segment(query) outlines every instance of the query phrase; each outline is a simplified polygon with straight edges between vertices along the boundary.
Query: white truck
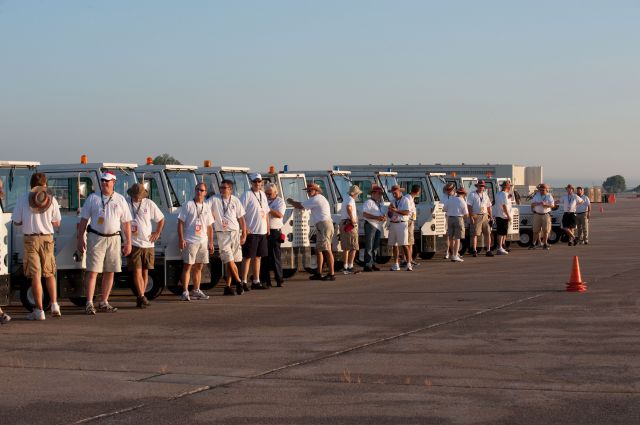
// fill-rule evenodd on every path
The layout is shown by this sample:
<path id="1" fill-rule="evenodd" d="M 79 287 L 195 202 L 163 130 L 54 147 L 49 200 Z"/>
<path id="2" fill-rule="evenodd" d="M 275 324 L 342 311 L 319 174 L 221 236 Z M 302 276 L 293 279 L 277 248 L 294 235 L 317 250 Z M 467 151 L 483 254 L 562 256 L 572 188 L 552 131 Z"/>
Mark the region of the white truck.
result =
<path id="1" fill-rule="evenodd" d="M 202 167 L 197 168 L 195 172 L 199 181 L 206 183 L 208 188 L 207 198 L 215 194 L 219 194 L 219 186 L 222 180 L 231 180 L 234 184 L 233 194 L 238 197 L 246 191 L 250 190 L 251 186 L 248 176 L 250 168 L 246 167 L 224 166 L 212 166 L 210 160 L 205 160 Z"/>

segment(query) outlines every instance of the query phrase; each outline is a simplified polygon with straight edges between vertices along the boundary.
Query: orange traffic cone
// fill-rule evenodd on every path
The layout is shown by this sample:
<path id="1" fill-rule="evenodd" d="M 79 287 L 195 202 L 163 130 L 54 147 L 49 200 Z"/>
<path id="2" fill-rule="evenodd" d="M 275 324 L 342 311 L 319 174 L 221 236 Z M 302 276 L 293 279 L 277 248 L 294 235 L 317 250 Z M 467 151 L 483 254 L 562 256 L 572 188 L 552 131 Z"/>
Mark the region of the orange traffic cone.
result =
<path id="1" fill-rule="evenodd" d="M 578 256 L 574 256 L 573 261 L 573 265 L 569 282 L 567 282 L 566 291 L 573 292 L 585 292 L 587 289 L 586 282 L 582 281 L 579 263 Z"/>

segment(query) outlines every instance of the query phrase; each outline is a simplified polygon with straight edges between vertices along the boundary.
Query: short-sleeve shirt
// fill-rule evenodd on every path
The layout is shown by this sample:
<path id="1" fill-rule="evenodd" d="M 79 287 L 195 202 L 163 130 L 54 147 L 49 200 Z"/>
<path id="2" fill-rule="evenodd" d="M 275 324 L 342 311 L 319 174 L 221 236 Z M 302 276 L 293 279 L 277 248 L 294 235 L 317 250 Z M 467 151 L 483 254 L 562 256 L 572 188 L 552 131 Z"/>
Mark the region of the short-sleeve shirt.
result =
<path id="1" fill-rule="evenodd" d="M 374 216 L 385 216 L 387 209 L 383 204 L 383 202 L 376 202 L 374 199 L 370 198 L 363 204 L 363 213 L 367 213 Z M 384 227 L 384 222 L 367 218 L 368 217 L 364 217 L 364 220 L 373 226 L 378 230 L 383 231 Z"/>
<path id="2" fill-rule="evenodd" d="M 485 191 L 480 194 L 475 190 L 468 195 L 467 202 L 470 207 L 469 209 L 471 214 L 486 214 L 491 207 L 491 200 L 489 194 Z"/>
<path id="3" fill-rule="evenodd" d="M 501 218 L 506 219 L 511 216 L 512 208 L 512 203 L 508 193 L 505 191 L 501 191 L 496 194 L 495 200 L 494 215 Z M 503 211 L 503 206 L 507 208 L 508 215 Z"/>
<path id="4" fill-rule="evenodd" d="M 550 205 L 554 205 L 554 200 L 551 194 L 542 195 L 538 192 L 532 197 L 531 203 L 538 203 L 543 202 Z M 538 205 L 532 208 L 535 213 L 544 214 L 549 213 L 552 209 L 549 207 L 543 207 L 542 205 Z"/>
<path id="5" fill-rule="evenodd" d="M 201 243 L 208 240 L 207 228 L 213 224 L 213 217 L 211 213 L 211 210 L 206 203 L 197 204 L 192 200 L 190 200 L 181 208 L 177 218 L 184 223 L 184 237 L 185 241 L 191 244 Z"/>
<path id="6" fill-rule="evenodd" d="M 587 212 L 589 207 L 591 203 L 589 198 L 587 195 L 583 195 L 579 197 L 583 200 L 583 203 L 578 205 L 576 209 L 576 213 L 583 213 Z"/>
<path id="7" fill-rule="evenodd" d="M 462 217 L 468 214 L 468 207 L 466 202 L 464 198 L 456 196 L 451 196 L 444 203 L 443 209 L 448 217 Z"/>
<path id="8" fill-rule="evenodd" d="M 575 194 L 570 195 L 566 194 L 560 198 L 560 201 L 563 206 L 564 212 L 575 213 L 577 207 L 582 201 L 583 203 L 582 199 Z"/>
<path id="9" fill-rule="evenodd" d="M 61 221 L 61 216 L 58 201 L 53 196 L 51 204 L 47 210 L 41 213 L 37 213 L 32 211 L 29 205 L 29 195 L 28 193 L 20 197 L 12 214 L 12 221 L 16 223 L 22 223 L 22 230 L 25 235 L 34 234 L 54 234 L 54 228 L 52 222 L 57 222 Z"/>
<path id="10" fill-rule="evenodd" d="M 417 211 L 415 203 L 414 198 L 411 194 L 408 194 L 403 197 L 406 198 L 408 202 L 410 215 L 409 216 L 410 220 L 414 220 L 415 221 L 417 217 Z"/>
<path id="11" fill-rule="evenodd" d="M 276 211 L 283 214 L 283 217 L 278 218 L 269 213 L 269 223 L 270 229 L 280 229 L 283 227 L 283 223 L 284 214 L 286 210 L 286 206 L 284 200 L 280 197 L 276 196 L 273 200 L 268 200 L 269 209 Z"/>
<path id="12" fill-rule="evenodd" d="M 132 202 L 131 198 L 127 198 L 129 208 L 132 219 L 131 224 L 131 241 L 133 246 L 144 248 L 154 248 L 154 243 L 149 240 L 153 230 L 152 226 L 152 222 L 157 223 L 164 219 L 164 215 L 153 201 L 147 198 L 143 198 L 139 203 Z"/>
<path id="13" fill-rule="evenodd" d="M 329 220 L 330 221 L 332 220 L 329 202 L 327 200 L 322 194 L 317 194 L 302 202 L 301 203 L 304 209 L 310 210 L 310 215 L 309 224 L 313 226 L 320 222 Z"/>
<path id="14" fill-rule="evenodd" d="M 125 197 L 114 191 L 111 196 L 106 196 L 96 193 L 92 193 L 86 200 L 81 210 L 80 217 L 89 220 L 89 225 L 96 231 L 103 234 L 113 234 L 121 230 L 121 224 L 129 222 L 132 220 L 131 214 Z"/>
<path id="15" fill-rule="evenodd" d="M 208 199 L 209 208 L 212 214 L 214 221 L 214 228 L 217 232 L 226 231 L 236 231 L 240 230 L 240 227 L 238 219 L 245 215 L 245 210 L 240 201 L 236 196 L 232 195 L 227 199 L 222 199 L 220 195 L 216 195 Z"/>
<path id="16" fill-rule="evenodd" d="M 404 211 L 410 211 L 410 207 L 408 199 L 404 196 L 399 199 L 392 199 L 391 204 L 395 206 L 397 210 Z M 391 215 L 390 221 L 395 223 L 400 222 L 409 221 L 409 215 L 402 215 L 395 212 Z"/>
<path id="17" fill-rule="evenodd" d="M 357 215 L 356 204 L 355 199 L 351 196 L 347 196 L 345 200 L 342 205 L 340 216 L 340 220 L 351 220 L 357 222 Z M 352 206 L 352 216 L 350 216 L 348 210 L 348 206 Z"/>
<path id="18" fill-rule="evenodd" d="M 248 233 L 257 234 L 267 234 L 268 226 L 267 222 L 269 210 L 267 195 L 261 190 L 257 192 L 250 190 L 248 190 L 241 195 L 240 200 L 246 212 L 245 215 L 245 220 Z"/>

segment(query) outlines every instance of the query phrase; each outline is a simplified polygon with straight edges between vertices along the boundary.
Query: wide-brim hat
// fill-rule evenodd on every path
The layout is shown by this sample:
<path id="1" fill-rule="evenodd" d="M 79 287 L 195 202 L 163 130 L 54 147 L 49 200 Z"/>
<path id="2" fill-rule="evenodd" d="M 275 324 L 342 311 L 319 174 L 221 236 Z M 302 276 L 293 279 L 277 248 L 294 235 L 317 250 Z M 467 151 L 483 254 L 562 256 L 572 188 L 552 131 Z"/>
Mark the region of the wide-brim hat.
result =
<path id="1" fill-rule="evenodd" d="M 355 185 L 352 185 L 349 190 L 349 195 L 353 196 L 357 196 L 361 194 L 362 192 L 362 191 L 359 186 Z"/>
<path id="2" fill-rule="evenodd" d="M 539 183 L 541 184 L 538 184 L 536 188 L 538 189 L 542 189 L 547 188 L 547 185 L 543 183 Z"/>
<path id="3" fill-rule="evenodd" d="M 574 189 L 575 191 L 575 188 L 570 184 L 569 184 L 564 188 L 567 189 Z"/>
<path id="4" fill-rule="evenodd" d="M 508 180 L 504 180 L 506 181 L 502 181 L 500 184 L 501 187 L 512 186 L 511 182 Z"/>
<path id="5" fill-rule="evenodd" d="M 377 185 L 372 185 L 372 186 L 370 190 L 370 194 L 374 193 L 376 192 L 383 193 L 383 188 Z"/>
<path id="6" fill-rule="evenodd" d="M 29 194 L 29 205 L 31 209 L 34 213 L 42 213 L 46 211 L 50 206 L 52 202 L 52 193 L 47 187 L 43 186 L 37 186 L 33 188 Z"/>
<path id="7" fill-rule="evenodd" d="M 311 190 L 315 190 L 319 192 L 323 192 L 322 191 L 319 185 L 315 183 L 307 183 L 307 187 L 303 190 L 307 191 Z"/>
<path id="8" fill-rule="evenodd" d="M 404 192 L 405 190 L 404 188 L 399 185 L 393 185 L 390 190 L 391 192 L 398 191 Z"/>
<path id="9" fill-rule="evenodd" d="M 486 187 L 486 182 L 484 180 L 480 180 L 479 182 L 474 185 L 477 187 Z"/>
<path id="10" fill-rule="evenodd" d="M 137 183 L 132 186 L 127 190 L 127 194 L 132 198 L 143 198 L 148 196 L 148 192 L 142 183 Z"/>

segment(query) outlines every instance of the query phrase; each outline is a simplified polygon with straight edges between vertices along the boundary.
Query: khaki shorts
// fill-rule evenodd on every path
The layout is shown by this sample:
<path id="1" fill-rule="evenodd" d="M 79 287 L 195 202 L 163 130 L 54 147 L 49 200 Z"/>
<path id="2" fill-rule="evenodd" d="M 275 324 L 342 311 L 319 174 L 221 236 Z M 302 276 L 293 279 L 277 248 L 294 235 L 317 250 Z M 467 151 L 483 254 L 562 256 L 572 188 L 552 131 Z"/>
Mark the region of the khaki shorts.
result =
<path id="1" fill-rule="evenodd" d="M 551 228 L 551 218 L 549 214 L 540 215 L 540 214 L 534 213 L 533 218 L 533 232 L 538 233 L 542 232 L 546 234 L 550 232 Z"/>
<path id="2" fill-rule="evenodd" d="M 344 224 L 340 224 L 340 239 L 342 250 L 359 250 L 358 231 L 358 225 L 354 226 L 350 232 L 344 232 Z"/>
<path id="3" fill-rule="evenodd" d="M 316 251 L 330 251 L 332 248 L 332 240 L 334 235 L 334 231 L 333 222 L 328 220 L 316 223 Z"/>
<path id="4" fill-rule="evenodd" d="M 478 236 L 482 234 L 486 237 L 490 237 L 491 232 L 491 228 L 488 222 L 488 216 L 485 214 L 473 214 L 474 220 L 475 218 L 475 223 L 470 223 L 470 228 L 471 236 Z"/>
<path id="5" fill-rule="evenodd" d="M 451 216 L 447 218 L 447 234 L 450 238 L 455 239 L 465 239 L 465 228 L 464 217 L 460 216 Z"/>
<path id="6" fill-rule="evenodd" d="M 41 276 L 42 277 L 48 277 L 55 276 L 56 270 L 56 265 L 54 253 L 54 244 L 53 235 L 36 235 L 30 236 L 24 235 L 24 255 L 23 266 L 24 274 L 30 278 Z"/>
<path id="7" fill-rule="evenodd" d="M 408 222 L 393 222 L 389 224 L 388 241 L 388 246 L 402 246 L 409 245 L 408 238 Z"/>
<path id="8" fill-rule="evenodd" d="M 183 262 L 186 264 L 208 264 L 209 262 L 208 242 L 204 240 L 198 243 L 191 243 L 187 242 L 187 246 L 182 252 Z"/>
<path id="9" fill-rule="evenodd" d="M 145 248 L 134 246 L 132 246 L 131 254 L 127 258 L 127 265 L 128 269 L 146 269 L 150 270 L 154 269 L 154 263 L 155 255 L 154 248 Z"/>
<path id="10" fill-rule="evenodd" d="M 415 242 L 415 236 L 414 232 L 415 226 L 415 222 L 414 220 L 410 220 L 408 223 L 408 245 L 413 245 Z"/>
<path id="11" fill-rule="evenodd" d="M 225 264 L 232 262 L 239 262 L 243 259 L 240 241 L 239 231 L 235 230 L 230 231 L 216 231 L 216 235 L 218 244 L 219 254 L 222 262 Z"/>
<path id="12" fill-rule="evenodd" d="M 113 272 L 117 273 L 121 272 L 121 241 L 120 236 L 103 237 L 92 233 L 87 233 L 87 247 L 86 270 L 90 272 L 100 273 L 107 272 Z"/>

